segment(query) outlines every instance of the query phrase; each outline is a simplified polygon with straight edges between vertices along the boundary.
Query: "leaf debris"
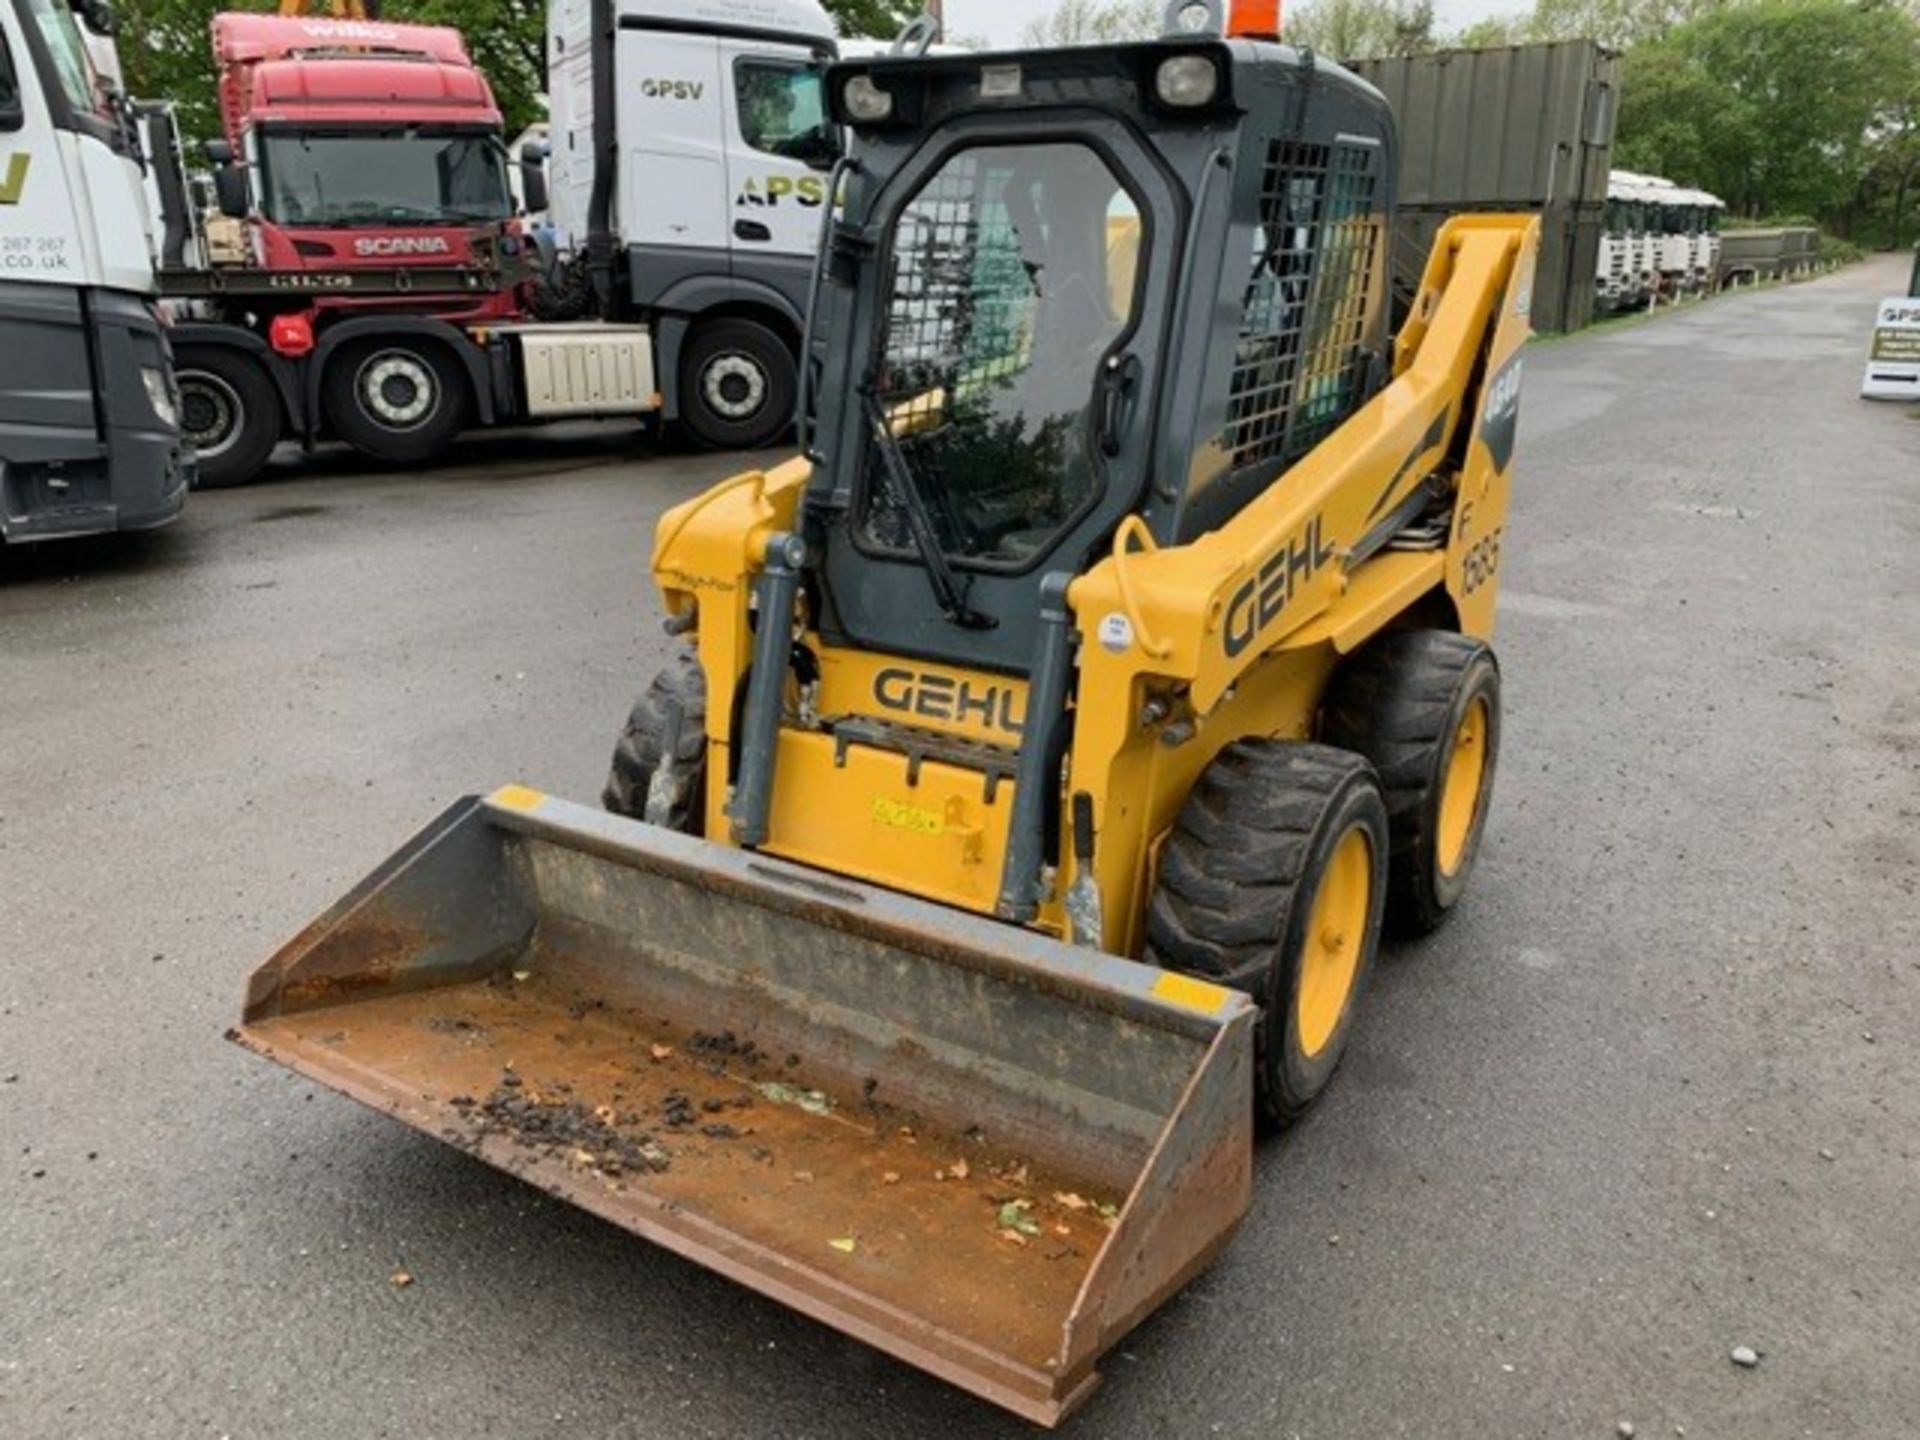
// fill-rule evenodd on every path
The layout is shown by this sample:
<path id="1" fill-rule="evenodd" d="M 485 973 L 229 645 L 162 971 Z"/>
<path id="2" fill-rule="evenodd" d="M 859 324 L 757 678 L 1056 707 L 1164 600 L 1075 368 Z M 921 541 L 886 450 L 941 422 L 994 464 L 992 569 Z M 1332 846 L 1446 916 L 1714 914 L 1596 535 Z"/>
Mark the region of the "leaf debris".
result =
<path id="1" fill-rule="evenodd" d="M 1004 1231 L 1011 1230 L 1023 1236 L 1034 1236 L 1041 1233 L 1041 1227 L 1031 1214 L 1032 1201 L 1024 1199 L 1014 1199 L 1004 1203 L 999 1207 L 996 1224 Z"/>
<path id="2" fill-rule="evenodd" d="M 766 1098 L 776 1103 L 792 1105 L 810 1114 L 825 1115 L 831 1112 L 832 1102 L 823 1092 L 799 1087 L 778 1081 L 761 1082 L 755 1088 Z"/>

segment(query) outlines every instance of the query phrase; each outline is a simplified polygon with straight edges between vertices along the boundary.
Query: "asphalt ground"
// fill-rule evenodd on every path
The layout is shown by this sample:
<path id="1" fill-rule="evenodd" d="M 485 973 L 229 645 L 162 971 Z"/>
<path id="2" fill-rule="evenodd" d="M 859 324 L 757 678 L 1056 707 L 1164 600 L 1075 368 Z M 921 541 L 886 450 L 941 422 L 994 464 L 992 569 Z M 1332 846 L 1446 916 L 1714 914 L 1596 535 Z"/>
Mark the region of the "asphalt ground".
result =
<path id="1" fill-rule="evenodd" d="M 1507 716 L 1495 812 L 1470 899 L 1439 936 L 1387 949 L 1346 1067 L 1311 1118 L 1258 1153 L 1253 1213 L 1221 1262 L 1122 1344 L 1071 1433 L 1084 1436 L 1594 1436 L 1903 1437 L 1920 1428 L 1920 422 L 1854 398 L 1871 314 L 1900 267 L 1885 262 L 1536 347 L 1527 359 L 1519 482 L 1505 546 L 1501 636 Z M 197 494 L 181 526 L 152 538 L 0 554 L 0 1434 L 19 1437 L 960 1436 L 1022 1433 L 995 1411 L 223 1043 L 251 969 L 454 796 L 512 779 L 592 800 L 624 709 L 664 649 L 644 563 L 655 517 L 739 461 L 650 455 L 623 433 L 470 441 L 447 466 L 394 476 L 328 456 L 239 491 Z"/>

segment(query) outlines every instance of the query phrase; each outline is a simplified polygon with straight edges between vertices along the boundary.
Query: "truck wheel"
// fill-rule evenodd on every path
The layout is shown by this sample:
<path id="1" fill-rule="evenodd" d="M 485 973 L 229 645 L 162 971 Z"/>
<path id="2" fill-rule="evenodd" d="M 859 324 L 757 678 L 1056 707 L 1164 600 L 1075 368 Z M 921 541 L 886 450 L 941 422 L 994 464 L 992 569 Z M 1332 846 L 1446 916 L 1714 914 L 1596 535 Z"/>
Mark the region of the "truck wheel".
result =
<path id="1" fill-rule="evenodd" d="M 270 376 L 254 361 L 236 351 L 215 347 L 182 346 L 175 352 L 174 367 L 180 394 L 182 438 L 196 451 L 196 488 L 217 488 L 241 484 L 259 474 L 282 434 L 281 402 Z"/>
<path id="2" fill-rule="evenodd" d="M 1479 847 L 1495 774 L 1501 723 L 1499 671 L 1491 649 L 1481 640 L 1448 631 L 1416 630 L 1388 634 L 1371 642 L 1337 671 L 1321 707 L 1321 739 L 1367 756 L 1380 775 L 1391 831 L 1387 913 L 1389 922 L 1399 934 L 1425 934 L 1437 927 L 1463 895 Z"/>
<path id="3" fill-rule="evenodd" d="M 696 327 L 685 346 L 680 365 L 680 416 L 699 442 L 715 449 L 757 449 L 774 444 L 793 425 L 797 396 L 795 361 L 784 342 L 772 331 L 752 320 L 722 319 Z"/>
<path id="4" fill-rule="evenodd" d="M 704 673 L 691 647 L 678 646 L 634 707 L 614 751 L 610 775 L 602 795 L 607 811 L 659 824 L 688 835 L 701 835 L 705 824 L 706 698 Z"/>
<path id="5" fill-rule="evenodd" d="M 1146 959 L 1162 968 L 1196 974 L 1245 990 L 1263 1006 L 1256 1028 L 1256 1115 L 1267 1129 L 1295 1120 L 1325 1088 L 1341 1058 L 1377 950 L 1386 884 L 1388 823 L 1376 776 L 1366 760 L 1353 752 L 1302 742 L 1250 738 L 1228 746 L 1206 768 L 1185 801 L 1163 846 L 1147 916 Z"/>
<path id="6" fill-rule="evenodd" d="M 471 399 L 468 379 L 452 356 L 439 344 L 408 337 L 396 339 L 373 338 L 344 344 L 329 363 L 322 384 L 324 410 L 333 429 L 352 446 L 376 460 L 396 464 L 419 463 L 440 454 L 466 425 Z"/>

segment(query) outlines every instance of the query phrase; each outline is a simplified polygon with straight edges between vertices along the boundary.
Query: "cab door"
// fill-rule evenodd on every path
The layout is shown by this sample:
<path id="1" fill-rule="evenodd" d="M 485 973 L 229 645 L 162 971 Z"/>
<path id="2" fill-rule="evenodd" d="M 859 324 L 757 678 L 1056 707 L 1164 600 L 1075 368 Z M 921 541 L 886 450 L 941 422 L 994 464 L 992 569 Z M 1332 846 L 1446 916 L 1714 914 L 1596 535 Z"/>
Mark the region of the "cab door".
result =
<path id="1" fill-rule="evenodd" d="M 618 32 L 616 74 L 620 167 L 617 229 L 629 246 L 724 250 L 727 244 L 727 171 L 722 111 L 727 105 L 721 73 L 720 42 L 709 36 L 622 27 Z"/>
<path id="2" fill-rule="evenodd" d="M 828 176 L 839 150 L 839 135 L 825 113 L 823 60 L 801 48 L 743 41 L 720 41 L 720 64 L 726 96 L 725 126 L 730 207 L 729 236 L 737 266 L 751 272 L 760 256 L 782 270 L 804 263 L 816 250 Z"/>

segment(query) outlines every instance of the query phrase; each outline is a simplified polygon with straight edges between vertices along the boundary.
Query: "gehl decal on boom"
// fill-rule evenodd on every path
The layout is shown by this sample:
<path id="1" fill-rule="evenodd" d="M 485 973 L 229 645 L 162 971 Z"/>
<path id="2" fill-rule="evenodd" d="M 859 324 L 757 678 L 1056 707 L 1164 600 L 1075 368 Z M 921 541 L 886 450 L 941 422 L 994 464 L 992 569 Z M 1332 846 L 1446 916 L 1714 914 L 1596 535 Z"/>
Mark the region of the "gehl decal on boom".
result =
<path id="1" fill-rule="evenodd" d="M 1279 546 L 1262 561 L 1257 571 L 1237 589 L 1227 607 L 1222 639 L 1226 656 L 1237 657 L 1282 614 L 1288 604 L 1337 552 L 1323 541 L 1323 516 L 1315 515 L 1301 532 Z"/>

